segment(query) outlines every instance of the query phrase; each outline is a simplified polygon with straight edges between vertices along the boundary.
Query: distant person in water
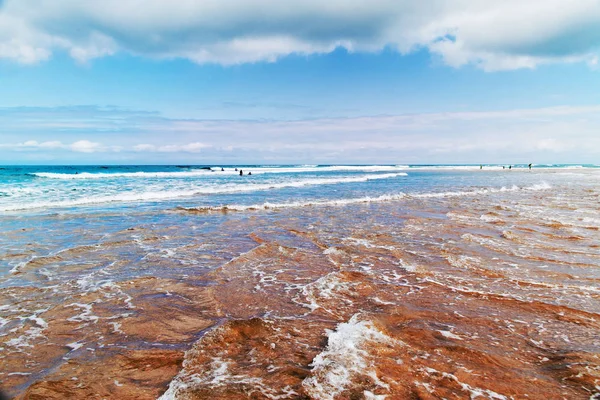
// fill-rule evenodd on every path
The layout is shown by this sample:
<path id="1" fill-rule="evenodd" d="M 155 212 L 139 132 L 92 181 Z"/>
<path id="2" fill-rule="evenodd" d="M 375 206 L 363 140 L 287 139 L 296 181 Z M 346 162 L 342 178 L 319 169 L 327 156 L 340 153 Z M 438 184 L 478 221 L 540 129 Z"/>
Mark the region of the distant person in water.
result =
<path id="1" fill-rule="evenodd" d="M 235 169 L 236 173 L 238 170 L 236 167 Z"/>
<path id="2" fill-rule="evenodd" d="M 503 169 L 505 169 L 505 166 L 502 166 Z"/>
<path id="3" fill-rule="evenodd" d="M 533 169 L 532 168 L 532 166 L 531 162 L 528 166 L 529 170 Z"/>
<path id="4" fill-rule="evenodd" d="M 222 166 L 221 171 L 224 171 L 224 168 Z"/>
<path id="5" fill-rule="evenodd" d="M 240 169 L 239 174 L 241 177 L 243 174 L 243 170 Z"/>
<path id="6" fill-rule="evenodd" d="M 512 165 L 509 165 L 509 170 L 513 169 L 512 168 Z"/>
<path id="7" fill-rule="evenodd" d="M 482 165 L 480 165 L 480 171 L 482 169 Z"/>
<path id="8" fill-rule="evenodd" d="M 248 175 L 252 175 L 252 173 L 250 172 L 248 172 Z"/>

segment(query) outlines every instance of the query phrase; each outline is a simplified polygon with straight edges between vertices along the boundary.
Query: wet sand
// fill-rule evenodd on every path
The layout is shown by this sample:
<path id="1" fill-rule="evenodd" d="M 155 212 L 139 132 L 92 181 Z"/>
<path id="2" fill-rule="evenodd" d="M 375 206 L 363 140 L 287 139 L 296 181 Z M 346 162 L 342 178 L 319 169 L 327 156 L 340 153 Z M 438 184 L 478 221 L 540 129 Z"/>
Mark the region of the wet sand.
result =
<path id="1" fill-rule="evenodd" d="M 199 213 L 175 209 L 149 223 L 136 224 L 133 218 L 128 229 L 105 233 L 103 223 L 118 216 L 96 216 L 85 232 L 73 232 L 75 245 L 47 254 L 43 240 L 1 255 L 16 260 L 11 276 L 24 282 L 0 291 L 0 378 L 4 392 L 19 399 L 85 398 L 240 399 L 353 399 L 472 398 L 587 399 L 600 397 L 600 188 L 575 186 L 559 191 L 517 191 L 466 196 L 416 197 L 371 204 L 352 204 L 341 207 L 308 206 L 289 209 Z M 48 216 L 42 225 L 64 230 L 73 216 Z M 5 232 L 17 242 L 42 234 L 43 229 Z"/>

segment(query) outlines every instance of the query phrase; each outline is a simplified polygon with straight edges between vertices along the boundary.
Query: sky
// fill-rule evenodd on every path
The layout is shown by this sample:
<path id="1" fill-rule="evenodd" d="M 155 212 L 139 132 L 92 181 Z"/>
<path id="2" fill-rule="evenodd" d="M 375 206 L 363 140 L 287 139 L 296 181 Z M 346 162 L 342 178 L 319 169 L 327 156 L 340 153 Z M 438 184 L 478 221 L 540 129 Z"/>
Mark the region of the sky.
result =
<path id="1" fill-rule="evenodd" d="M 419 0 L 300 0 L 105 0 L 97 3 L 74 0 L 0 0 L 0 164 L 361 164 L 600 163 L 600 1 L 596 0 Z"/>

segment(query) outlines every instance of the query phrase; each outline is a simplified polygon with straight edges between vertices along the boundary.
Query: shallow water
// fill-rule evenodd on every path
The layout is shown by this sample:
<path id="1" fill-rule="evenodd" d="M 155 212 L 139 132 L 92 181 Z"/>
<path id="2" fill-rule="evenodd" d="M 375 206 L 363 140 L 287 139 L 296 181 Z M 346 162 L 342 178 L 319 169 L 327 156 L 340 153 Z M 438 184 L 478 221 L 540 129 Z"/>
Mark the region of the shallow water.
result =
<path id="1" fill-rule="evenodd" d="M 331 399 L 474 398 L 591 399 L 600 391 L 600 170 L 588 168 L 502 169 L 498 167 L 475 168 L 337 167 L 307 167 L 251 168 L 253 176 L 239 177 L 227 166 L 225 173 L 159 167 L 142 171 L 122 169 L 107 172 L 128 176 L 85 177 L 107 171 L 75 171 L 79 177 L 23 175 L 20 171 L 5 180 L 4 191 L 17 193 L 3 198 L 0 276 L 0 377 L 4 391 L 19 398 L 308 398 Z M 163 198 L 148 198 L 147 193 L 163 193 Z M 179 197 L 184 186 L 194 193 Z M 66 173 L 50 169 L 30 173 Z"/>

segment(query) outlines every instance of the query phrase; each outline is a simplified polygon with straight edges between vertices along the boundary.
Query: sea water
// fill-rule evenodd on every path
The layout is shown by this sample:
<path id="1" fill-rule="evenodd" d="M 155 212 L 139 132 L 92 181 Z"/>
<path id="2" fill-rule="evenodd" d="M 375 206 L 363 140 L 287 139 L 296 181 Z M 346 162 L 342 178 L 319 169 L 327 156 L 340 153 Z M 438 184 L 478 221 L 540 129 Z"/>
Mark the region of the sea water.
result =
<path id="1" fill-rule="evenodd" d="M 423 166 L 393 165 L 179 166 L 6 166 L 0 169 L 0 379 L 7 394 L 45 397 L 76 396 L 162 398 L 349 398 L 406 398 L 412 396 L 506 398 L 590 398 L 600 390 L 599 337 L 600 319 L 600 169 L 594 165 L 472 165 Z"/>

